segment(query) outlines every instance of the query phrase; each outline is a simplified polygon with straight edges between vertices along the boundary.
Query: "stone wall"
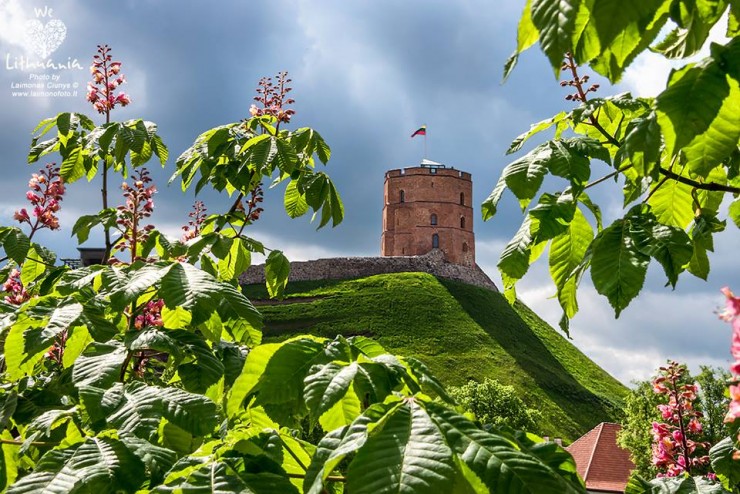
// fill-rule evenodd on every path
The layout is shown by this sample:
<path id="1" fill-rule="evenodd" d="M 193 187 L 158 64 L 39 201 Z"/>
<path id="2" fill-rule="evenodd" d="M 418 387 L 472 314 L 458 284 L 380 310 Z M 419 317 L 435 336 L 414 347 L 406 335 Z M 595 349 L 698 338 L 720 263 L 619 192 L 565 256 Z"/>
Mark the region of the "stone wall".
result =
<path id="1" fill-rule="evenodd" d="M 403 272 L 425 272 L 439 277 L 463 282 L 472 285 L 498 291 L 497 287 L 485 273 L 477 266 L 469 267 L 445 262 L 443 253 L 436 248 L 427 254 L 419 256 L 393 257 L 359 257 L 333 258 L 291 263 L 290 281 L 299 281 L 333 279 L 345 279 L 365 277 L 380 274 Z M 264 265 L 256 265 L 249 268 L 240 278 L 241 284 L 251 284 L 264 283 Z"/>

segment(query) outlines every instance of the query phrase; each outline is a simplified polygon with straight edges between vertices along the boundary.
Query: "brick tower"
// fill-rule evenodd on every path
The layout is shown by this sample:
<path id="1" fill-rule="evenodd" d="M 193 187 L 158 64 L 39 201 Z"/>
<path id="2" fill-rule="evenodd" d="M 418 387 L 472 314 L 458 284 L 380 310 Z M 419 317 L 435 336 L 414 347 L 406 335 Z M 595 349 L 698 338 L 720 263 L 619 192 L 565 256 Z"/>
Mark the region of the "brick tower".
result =
<path id="1" fill-rule="evenodd" d="M 438 165 L 420 165 L 422 166 L 387 171 L 385 175 L 381 256 L 409 256 L 426 254 L 433 249 L 440 249 L 448 262 L 473 267 L 475 263 L 475 248 L 473 228 L 472 181 L 469 173 Z"/>

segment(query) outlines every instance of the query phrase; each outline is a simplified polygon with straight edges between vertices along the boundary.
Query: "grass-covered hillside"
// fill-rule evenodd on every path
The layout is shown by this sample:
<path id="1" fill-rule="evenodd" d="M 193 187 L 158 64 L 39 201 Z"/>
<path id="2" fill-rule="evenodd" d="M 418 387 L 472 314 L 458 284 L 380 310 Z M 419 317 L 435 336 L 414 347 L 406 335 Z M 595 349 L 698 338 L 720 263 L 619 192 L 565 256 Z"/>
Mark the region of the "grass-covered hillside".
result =
<path id="1" fill-rule="evenodd" d="M 274 305 L 259 305 L 266 319 L 265 337 L 274 339 L 307 332 L 329 337 L 337 335 L 365 335 L 375 338 L 391 352 L 420 358 L 446 385 L 460 385 L 471 379 L 493 378 L 516 387 L 529 406 L 541 410 L 545 419 L 539 433 L 573 440 L 600 422 L 615 419 L 626 391 L 625 387 L 586 357 L 560 334 L 521 303 L 511 308 L 500 294 L 460 283 L 439 279 L 425 273 L 396 273 L 351 280 L 289 283 L 285 301 Z M 245 286 L 246 294 L 256 302 L 267 297 L 263 286 Z"/>

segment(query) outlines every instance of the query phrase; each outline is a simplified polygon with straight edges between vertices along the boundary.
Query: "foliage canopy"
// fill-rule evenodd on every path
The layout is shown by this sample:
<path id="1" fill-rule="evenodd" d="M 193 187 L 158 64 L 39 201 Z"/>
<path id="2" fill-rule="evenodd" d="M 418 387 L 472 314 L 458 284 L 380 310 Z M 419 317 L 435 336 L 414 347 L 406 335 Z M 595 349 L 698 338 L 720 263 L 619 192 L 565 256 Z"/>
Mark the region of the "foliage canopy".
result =
<path id="1" fill-rule="evenodd" d="M 606 297 L 618 316 L 641 291 L 649 263 L 656 260 L 665 272 L 667 284 L 674 287 L 683 271 L 706 280 L 710 269 L 708 253 L 713 250 L 713 236 L 726 228 L 727 218 L 740 225 L 740 153 L 737 146 L 740 136 L 739 5 L 734 1 L 717 0 L 528 0 L 519 24 L 516 51 L 505 67 L 505 77 L 513 68 L 520 53 L 538 42 L 555 72 L 568 74 L 561 85 L 574 91 L 565 98 L 579 105 L 536 124 L 513 141 L 508 153 L 518 152 L 533 135 L 554 128 L 556 136 L 506 166 L 490 195 L 482 205 L 484 220 L 493 217 L 505 190 L 512 191 L 526 215 L 521 227 L 502 253 L 498 266 L 510 301 L 515 298 L 515 284 L 549 245 L 548 265 L 563 312 L 561 327 L 567 331 L 569 320 L 578 312 L 577 287 L 587 270 L 597 291 Z M 634 97 L 628 93 L 595 98 L 596 86 L 578 72 L 578 65 L 586 65 L 612 82 L 618 82 L 633 59 L 648 49 L 670 59 L 681 59 L 698 53 L 708 39 L 710 29 L 722 19 L 727 19 L 727 44 L 711 43 L 710 55 L 699 62 L 687 64 L 671 72 L 664 91 L 654 98 Z M 604 183 L 616 183 L 623 195 L 623 216 L 603 226 L 601 208 L 591 200 L 588 189 Z M 540 192 L 547 175 L 565 183 L 559 191 Z"/>

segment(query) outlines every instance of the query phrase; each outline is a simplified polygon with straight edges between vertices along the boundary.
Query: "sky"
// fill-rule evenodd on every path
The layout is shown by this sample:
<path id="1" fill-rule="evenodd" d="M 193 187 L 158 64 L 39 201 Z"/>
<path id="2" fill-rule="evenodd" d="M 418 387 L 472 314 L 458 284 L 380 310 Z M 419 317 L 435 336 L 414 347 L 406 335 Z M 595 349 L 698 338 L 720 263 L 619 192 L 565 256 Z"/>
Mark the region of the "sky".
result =
<path id="1" fill-rule="evenodd" d="M 12 224 L 13 211 L 24 206 L 26 181 L 39 166 L 25 164 L 32 130 L 40 120 L 64 111 L 81 111 L 103 123 L 84 98 L 90 62 L 98 44 L 109 44 L 128 81 L 123 87 L 133 104 L 113 112 L 114 120 L 141 118 L 155 122 L 171 154 L 164 170 L 152 162 L 150 169 L 159 188 L 153 222 L 163 231 L 177 237 L 195 198 L 192 191 L 183 192 L 177 182 L 167 186 L 176 159 L 205 129 L 246 118 L 259 79 L 287 69 L 293 81 L 296 114 L 291 127 L 309 126 L 320 132 L 333 150 L 327 170 L 343 196 L 346 214 L 342 225 L 317 231 L 309 216 L 291 221 L 282 210 L 282 187 L 266 190 L 265 213 L 248 233 L 270 247 L 284 250 L 292 261 L 327 257 L 379 255 L 384 171 L 418 165 L 423 155 L 423 139 L 408 136 L 422 124 L 427 125 L 428 158 L 473 174 L 475 204 L 483 201 L 512 157 L 503 155 L 510 142 L 533 123 L 572 107 L 538 48 L 527 51 L 506 84 L 501 83 L 502 66 L 515 47 L 516 26 L 524 0 L 403 0 L 299 0 L 198 2 L 191 0 L 122 0 L 114 3 L 73 0 L 0 0 L 0 224 Z M 732 223 L 717 239 L 708 283 L 684 274 L 675 290 L 668 289 L 660 266 L 651 266 L 642 293 L 616 321 L 607 302 L 585 278 L 579 293 L 581 310 L 571 324 L 571 342 L 623 383 L 647 378 L 669 358 L 688 363 L 694 371 L 701 365 L 727 366 L 731 331 L 715 314 L 723 302 L 719 289 L 740 279 L 734 251 L 740 236 Z M 522 213 L 509 193 L 493 221 L 475 220 L 477 264 L 501 287 L 496 265 L 501 252 L 522 221 Z M 100 207 L 99 182 L 72 184 L 62 206 L 60 231 L 37 236 L 41 242 L 53 246 L 60 257 L 77 257 L 76 244 L 69 235 L 78 215 L 95 213 Z M 642 96 L 656 95 L 663 87 L 672 65 L 653 53 L 638 58 L 615 88 L 601 80 L 601 97 L 626 91 Z M 545 262 L 538 262 L 519 285 L 519 297 L 555 327 L 561 315 Z M 591 190 L 609 222 L 621 215 L 621 191 L 611 181 Z M 231 202 L 227 196 L 205 191 L 200 197 L 211 213 L 227 210 Z M 25 83 L 53 84 L 47 96 L 22 96 L 16 86 Z M 26 61 L 51 60 L 58 68 L 27 69 L 22 65 Z M 592 177 L 608 173 L 606 165 L 595 164 Z M 101 246 L 103 235 L 93 236 L 84 246 Z"/>

